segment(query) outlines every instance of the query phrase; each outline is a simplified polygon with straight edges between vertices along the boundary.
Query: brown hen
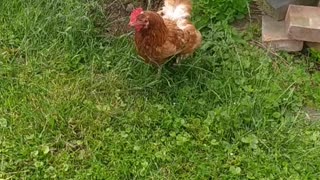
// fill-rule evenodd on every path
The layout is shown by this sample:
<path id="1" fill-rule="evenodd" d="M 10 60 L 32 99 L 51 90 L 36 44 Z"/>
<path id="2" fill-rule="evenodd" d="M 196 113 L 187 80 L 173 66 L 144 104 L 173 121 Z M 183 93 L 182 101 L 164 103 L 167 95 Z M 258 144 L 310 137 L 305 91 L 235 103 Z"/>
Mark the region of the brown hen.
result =
<path id="1" fill-rule="evenodd" d="M 147 63 L 160 67 L 168 61 L 173 56 L 177 55 L 176 63 L 179 63 L 180 60 L 192 54 L 201 44 L 202 38 L 201 34 L 190 21 L 191 9 L 191 0 L 165 0 L 165 4 L 161 11 L 157 12 L 148 11 L 144 11 L 140 8 L 136 9 L 131 13 L 129 25 L 135 28 L 135 44 L 137 52 L 144 60 Z"/>

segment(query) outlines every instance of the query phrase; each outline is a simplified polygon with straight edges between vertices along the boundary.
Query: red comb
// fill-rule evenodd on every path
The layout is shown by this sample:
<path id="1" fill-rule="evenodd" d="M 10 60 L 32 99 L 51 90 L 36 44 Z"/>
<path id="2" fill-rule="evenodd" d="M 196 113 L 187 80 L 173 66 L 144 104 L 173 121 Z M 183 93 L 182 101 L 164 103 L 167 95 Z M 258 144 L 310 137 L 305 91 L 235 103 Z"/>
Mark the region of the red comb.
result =
<path id="1" fill-rule="evenodd" d="M 137 18 L 137 16 L 141 14 L 143 11 L 143 9 L 141 8 L 137 8 L 133 10 L 130 16 L 130 22 L 135 22 Z"/>

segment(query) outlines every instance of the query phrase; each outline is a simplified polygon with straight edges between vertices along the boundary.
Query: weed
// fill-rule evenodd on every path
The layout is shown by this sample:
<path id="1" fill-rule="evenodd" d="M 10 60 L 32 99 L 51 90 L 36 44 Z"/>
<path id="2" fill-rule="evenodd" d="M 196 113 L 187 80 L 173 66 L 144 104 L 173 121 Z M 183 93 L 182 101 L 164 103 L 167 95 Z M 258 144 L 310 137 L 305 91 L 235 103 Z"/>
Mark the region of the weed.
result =
<path id="1" fill-rule="evenodd" d="M 202 0 L 194 3 L 195 9 L 195 14 L 203 14 L 207 15 L 202 17 L 196 16 L 195 18 L 198 22 L 199 26 L 201 27 L 205 26 L 210 23 L 214 23 L 223 21 L 224 22 L 232 22 L 237 19 L 243 19 L 248 12 L 248 9 L 250 1 L 251 0 L 240 0 L 236 1 L 232 0 Z"/>

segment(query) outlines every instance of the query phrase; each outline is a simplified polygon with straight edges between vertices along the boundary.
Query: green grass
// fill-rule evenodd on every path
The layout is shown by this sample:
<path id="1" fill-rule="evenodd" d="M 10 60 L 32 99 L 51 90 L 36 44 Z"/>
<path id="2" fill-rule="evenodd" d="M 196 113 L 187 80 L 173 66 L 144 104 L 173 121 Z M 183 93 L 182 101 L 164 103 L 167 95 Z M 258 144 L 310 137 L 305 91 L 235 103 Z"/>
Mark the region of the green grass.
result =
<path id="1" fill-rule="evenodd" d="M 305 120 L 304 107 L 320 108 L 320 74 L 316 72 L 312 74 L 308 72 L 313 60 L 302 55 L 294 56 L 283 53 L 279 56 L 271 56 L 260 48 L 245 41 L 255 35 L 256 29 L 240 35 L 226 24 L 212 21 L 203 27 L 204 43 L 201 49 L 178 68 L 166 66 L 160 79 L 156 79 L 156 70 L 142 63 L 135 53 L 131 35 L 115 38 L 100 36 L 101 29 L 94 27 L 96 19 L 103 17 L 99 2 L 95 1 L 67 0 L 41 0 L 13 1 L 5 0 L 0 3 L 0 152 L 0 179 L 41 179 L 45 178 L 68 179 L 209 179 L 262 179 L 315 179 L 319 177 L 320 161 L 320 123 Z"/>

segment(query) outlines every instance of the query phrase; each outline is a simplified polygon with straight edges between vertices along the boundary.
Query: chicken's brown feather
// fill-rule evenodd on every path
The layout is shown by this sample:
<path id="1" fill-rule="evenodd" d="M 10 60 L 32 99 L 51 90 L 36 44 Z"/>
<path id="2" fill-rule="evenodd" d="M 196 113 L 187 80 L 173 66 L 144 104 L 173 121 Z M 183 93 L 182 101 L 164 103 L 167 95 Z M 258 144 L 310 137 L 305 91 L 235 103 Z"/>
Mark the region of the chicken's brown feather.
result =
<path id="1" fill-rule="evenodd" d="M 193 26 L 189 20 L 183 20 L 179 23 L 183 28 L 179 27 L 178 22 L 168 19 L 164 19 L 158 14 L 154 12 L 149 11 L 145 11 L 142 15 L 149 19 L 149 26 L 138 31 L 136 31 L 135 36 L 135 44 L 139 55 L 148 63 L 158 66 L 158 67 L 165 63 L 171 57 L 175 55 L 187 56 L 193 53 L 194 50 L 200 46 L 201 42 L 201 35 L 199 31 Z"/>

